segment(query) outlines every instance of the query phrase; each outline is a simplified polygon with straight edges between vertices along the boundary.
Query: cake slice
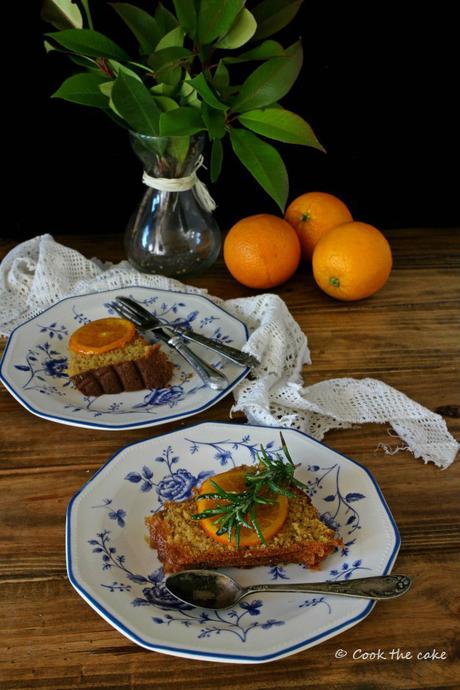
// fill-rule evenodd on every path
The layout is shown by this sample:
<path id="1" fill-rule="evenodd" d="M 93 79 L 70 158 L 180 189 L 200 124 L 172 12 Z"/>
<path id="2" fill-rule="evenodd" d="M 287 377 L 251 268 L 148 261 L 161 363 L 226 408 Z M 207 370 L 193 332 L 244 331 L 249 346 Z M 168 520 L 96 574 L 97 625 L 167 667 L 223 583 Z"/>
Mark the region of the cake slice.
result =
<path id="1" fill-rule="evenodd" d="M 319 518 L 318 514 L 309 497 L 300 488 L 289 487 L 293 496 L 289 498 L 287 514 L 283 524 L 279 531 L 264 543 L 259 542 L 249 546 L 236 547 L 234 543 L 218 542 L 207 533 L 198 520 L 193 517 L 197 512 L 198 501 L 194 498 L 180 502 L 166 502 L 162 510 L 146 518 L 149 543 L 152 549 L 156 549 L 165 572 L 178 572 L 185 569 L 269 566 L 285 563 L 300 563 L 315 569 L 322 560 L 343 543 Z M 245 468 L 250 472 L 254 472 L 256 468 Z M 219 475 L 213 477 L 218 484 Z"/>
<path id="2" fill-rule="evenodd" d="M 69 342 L 68 363 L 68 374 L 77 389 L 86 396 L 95 396 L 147 389 L 164 388 L 170 380 L 173 372 L 173 366 L 158 344 L 149 345 L 143 337 L 138 334 L 133 324 L 125 319 L 108 318 L 94 321 L 86 324 L 72 334 Z"/>

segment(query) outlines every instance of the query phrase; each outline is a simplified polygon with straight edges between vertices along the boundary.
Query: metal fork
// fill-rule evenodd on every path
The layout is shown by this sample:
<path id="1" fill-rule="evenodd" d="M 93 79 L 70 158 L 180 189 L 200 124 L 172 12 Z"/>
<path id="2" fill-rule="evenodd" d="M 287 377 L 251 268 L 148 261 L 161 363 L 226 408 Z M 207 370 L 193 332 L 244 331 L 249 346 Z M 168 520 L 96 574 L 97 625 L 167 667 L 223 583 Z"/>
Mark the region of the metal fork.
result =
<path id="1" fill-rule="evenodd" d="M 130 298 L 119 295 L 116 299 L 116 303 L 123 305 L 134 316 L 144 319 L 148 324 L 147 329 L 154 330 L 161 329 L 167 332 L 171 332 L 185 339 L 199 344 L 222 355 L 238 365 L 248 367 L 254 367 L 260 364 L 256 357 L 197 333 L 192 330 L 175 326 L 172 324 L 162 322 L 136 301 Z"/>
<path id="2" fill-rule="evenodd" d="M 161 328 L 155 328 L 155 333 L 156 337 L 164 342 L 182 356 L 189 364 L 201 379 L 205 385 L 214 390 L 224 390 L 229 384 L 227 377 L 221 372 L 209 365 L 197 355 L 191 351 L 180 337 L 175 335 L 171 337 L 164 332 Z M 139 330 L 143 332 L 153 330 L 146 325 L 146 320 L 133 314 L 125 305 L 117 302 L 112 302 L 111 307 L 121 316 L 133 322 Z"/>

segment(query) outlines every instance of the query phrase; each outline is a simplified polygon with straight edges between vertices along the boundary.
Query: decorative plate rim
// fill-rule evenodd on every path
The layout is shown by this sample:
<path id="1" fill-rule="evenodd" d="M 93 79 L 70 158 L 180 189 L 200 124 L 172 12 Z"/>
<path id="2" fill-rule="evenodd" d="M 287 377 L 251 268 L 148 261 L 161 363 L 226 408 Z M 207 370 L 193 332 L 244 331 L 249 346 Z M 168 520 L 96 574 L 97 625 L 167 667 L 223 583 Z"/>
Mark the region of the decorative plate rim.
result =
<path id="1" fill-rule="evenodd" d="M 137 288 L 200 298 L 221 311 L 227 316 L 243 326 L 246 343 L 249 337 L 249 330 L 245 322 L 213 302 L 209 297 L 199 294 L 140 285 L 132 285 L 124 288 L 112 288 L 99 292 L 91 292 L 65 297 L 56 302 L 34 316 L 15 327 L 9 336 L 0 361 L 0 380 L 13 397 L 27 410 L 38 417 L 75 427 L 117 431 L 135 428 L 143 428 L 171 422 L 178 419 L 185 418 L 198 414 L 213 406 L 230 392 L 250 371 L 250 367 L 244 367 L 239 375 L 222 391 L 216 391 L 214 396 L 205 404 L 190 411 L 177 413 L 157 420 L 148 419 L 148 420 L 116 425 L 80 420 L 75 420 L 67 417 L 63 417 L 38 410 L 17 391 L 13 383 L 4 375 L 4 367 L 8 350 L 16 332 L 26 326 L 34 320 L 63 302 L 72 299 L 128 289 Z"/>
<path id="2" fill-rule="evenodd" d="M 72 507 L 77 498 L 107 466 L 129 447 L 149 442 L 165 436 L 202 426 L 213 425 L 259 429 L 287 430 L 295 432 L 339 455 L 358 467 L 366 473 L 374 487 L 393 529 L 394 543 L 392 550 L 382 571 L 384 575 L 390 572 L 399 552 L 401 541 L 399 529 L 377 481 L 370 470 L 364 465 L 306 433 L 297 429 L 278 426 L 270 426 L 250 424 L 234 424 L 224 421 L 205 420 L 185 427 L 164 432 L 153 437 L 131 442 L 118 449 L 72 497 L 67 507 L 66 514 L 66 565 L 69 581 L 86 602 L 110 624 L 132 641 L 147 649 L 185 658 L 223 662 L 262 663 L 279 659 L 292 654 L 297 650 L 307 649 L 319 640 L 325 641 L 340 631 L 344 631 L 368 616 L 375 605 L 376 601 L 369 601 L 363 611 L 335 626 L 295 644 L 272 653 L 253 656 L 216 652 L 208 652 L 197 649 L 186 649 L 148 642 L 121 622 L 102 605 L 79 583 L 72 570 L 71 535 Z"/>

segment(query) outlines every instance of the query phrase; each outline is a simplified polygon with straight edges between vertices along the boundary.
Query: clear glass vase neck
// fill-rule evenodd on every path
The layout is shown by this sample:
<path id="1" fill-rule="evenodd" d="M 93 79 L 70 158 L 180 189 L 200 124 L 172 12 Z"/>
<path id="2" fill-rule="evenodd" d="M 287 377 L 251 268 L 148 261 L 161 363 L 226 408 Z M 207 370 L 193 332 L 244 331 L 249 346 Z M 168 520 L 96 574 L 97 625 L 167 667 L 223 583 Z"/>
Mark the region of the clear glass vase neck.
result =
<path id="1" fill-rule="evenodd" d="M 167 178 L 174 178 L 187 176 L 192 173 L 204 148 L 205 140 L 205 135 L 166 137 L 154 137 L 130 132 L 130 142 L 135 153 L 142 163 L 145 171 L 151 176 Z"/>

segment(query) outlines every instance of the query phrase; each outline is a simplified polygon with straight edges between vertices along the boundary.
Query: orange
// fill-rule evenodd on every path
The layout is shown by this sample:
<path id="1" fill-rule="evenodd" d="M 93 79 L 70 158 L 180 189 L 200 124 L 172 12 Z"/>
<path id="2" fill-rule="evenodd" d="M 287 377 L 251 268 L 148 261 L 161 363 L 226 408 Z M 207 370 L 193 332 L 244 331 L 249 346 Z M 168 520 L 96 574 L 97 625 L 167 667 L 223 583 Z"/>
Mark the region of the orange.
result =
<path id="1" fill-rule="evenodd" d="M 285 214 L 285 218 L 295 229 L 301 242 L 303 257 L 308 260 L 312 257 L 314 248 L 321 237 L 333 227 L 353 220 L 350 212 L 345 204 L 338 198 L 330 194 L 322 192 L 308 192 L 295 199 L 288 207 Z"/>
<path id="2" fill-rule="evenodd" d="M 270 493 L 269 498 L 273 499 L 276 503 L 266 505 L 258 504 L 255 509 L 255 515 L 263 536 L 266 541 L 273 537 L 282 528 L 288 513 L 288 500 L 286 496 Z M 210 478 L 226 491 L 239 492 L 246 490 L 245 477 L 248 469 L 238 467 Z M 219 528 L 213 521 L 220 516 L 206 518 L 199 521 L 201 526 L 209 536 L 220 543 L 228 545 L 228 534 L 219 535 L 215 534 Z M 242 526 L 240 530 L 240 546 L 247 546 L 260 545 L 261 543 L 256 531 Z M 210 498 L 197 499 L 198 514 L 210 508 L 215 508 L 219 503 L 226 504 L 225 500 L 220 502 Z M 215 492 L 215 489 L 208 478 L 200 488 L 199 494 Z M 230 544 L 235 547 L 234 532 Z M 246 520 L 250 525 L 250 519 L 245 515 Z"/>
<path id="3" fill-rule="evenodd" d="M 224 246 L 224 260 L 228 269 L 234 278 L 242 284 L 252 288 L 271 288 L 287 281 L 293 274 L 297 268 L 301 257 L 301 249 L 299 240 L 295 231 L 284 219 L 268 214 L 259 214 L 244 218 L 235 224 L 230 230 L 225 239 Z"/>
<path id="4" fill-rule="evenodd" d="M 72 351 L 87 354 L 97 354 L 106 352 L 123 346 L 134 338 L 136 334 L 136 330 L 134 326 L 130 321 L 123 319 L 110 317 L 96 320 L 82 326 L 73 333 L 69 341 L 69 347 Z"/>
<path id="5" fill-rule="evenodd" d="M 321 238 L 315 248 L 313 256 L 313 275 L 320 288 L 333 297 L 340 300 L 351 301 L 365 298 L 375 293 L 386 283 L 392 268 L 392 253 L 388 242 L 382 233 L 373 226 L 360 222 L 350 222 L 333 228 Z"/>

